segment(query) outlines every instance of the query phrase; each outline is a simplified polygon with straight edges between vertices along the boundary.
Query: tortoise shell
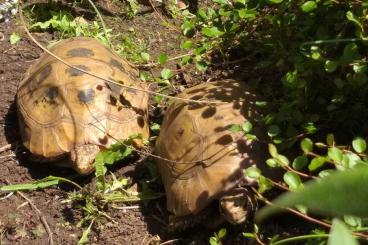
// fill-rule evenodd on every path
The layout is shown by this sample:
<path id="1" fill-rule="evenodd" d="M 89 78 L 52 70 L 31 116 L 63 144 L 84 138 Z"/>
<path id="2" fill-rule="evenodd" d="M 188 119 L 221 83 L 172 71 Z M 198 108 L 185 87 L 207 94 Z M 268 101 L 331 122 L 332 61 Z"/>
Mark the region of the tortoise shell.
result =
<path id="1" fill-rule="evenodd" d="M 244 83 L 233 80 L 224 80 L 215 82 L 201 84 L 185 90 L 179 97 L 195 100 L 211 100 L 227 103 L 217 104 L 202 104 L 177 100 L 171 104 L 165 116 L 156 145 L 156 154 L 164 159 L 157 159 L 158 166 L 166 192 L 168 210 L 176 216 L 183 216 L 200 212 L 215 199 L 219 198 L 244 181 L 244 169 L 261 161 L 260 154 L 261 148 L 259 142 L 245 139 L 242 132 L 230 132 L 229 127 L 234 124 L 242 124 L 247 120 L 253 123 L 255 118 L 259 115 L 255 107 L 256 96 L 248 90 Z"/>
<path id="2" fill-rule="evenodd" d="M 114 83 L 109 83 L 79 71 L 64 64 L 45 52 L 27 71 L 24 78 L 19 85 L 16 99 L 20 126 L 23 143 L 34 155 L 50 160 L 69 155 L 72 150 L 81 146 L 90 145 L 95 146 L 99 149 L 107 147 L 118 140 L 124 139 L 134 134 L 141 134 L 144 138 L 148 137 L 149 131 L 147 121 L 148 93 L 130 89 L 126 89 Z M 51 48 L 50 51 L 74 66 L 125 85 L 147 91 L 147 85 L 138 79 L 138 71 L 132 68 L 127 61 L 118 56 L 99 42 L 91 38 L 80 37 L 63 40 Z M 74 163 L 74 168 L 81 173 L 87 173 L 93 170 L 93 166 Z M 86 148 L 82 148 L 78 153 L 86 155 L 96 154 Z"/>

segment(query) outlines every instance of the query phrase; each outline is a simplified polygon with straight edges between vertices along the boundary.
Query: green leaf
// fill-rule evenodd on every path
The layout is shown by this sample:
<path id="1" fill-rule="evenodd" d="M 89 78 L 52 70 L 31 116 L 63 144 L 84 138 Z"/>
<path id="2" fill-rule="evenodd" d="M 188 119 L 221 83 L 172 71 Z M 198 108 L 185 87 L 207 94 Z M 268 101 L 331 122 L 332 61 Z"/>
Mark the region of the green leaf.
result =
<path id="1" fill-rule="evenodd" d="M 341 150 L 336 147 L 332 147 L 328 149 L 328 154 L 329 158 L 333 160 L 334 162 L 339 163 L 342 161 L 343 154 Z"/>
<path id="2" fill-rule="evenodd" d="M 248 133 L 252 130 L 253 126 L 249 121 L 244 122 L 241 126 L 242 128 L 242 130 L 246 133 Z"/>
<path id="3" fill-rule="evenodd" d="M 215 3 L 217 3 L 223 5 L 227 5 L 228 3 L 228 1 L 226 0 L 211 0 Z"/>
<path id="4" fill-rule="evenodd" d="M 84 230 L 82 235 L 80 239 L 77 244 L 78 245 L 83 245 L 88 243 L 88 236 L 90 233 L 93 223 L 93 221 L 91 221 L 88 227 L 86 227 L 88 228 Z"/>
<path id="5" fill-rule="evenodd" d="M 10 44 L 13 45 L 17 43 L 19 40 L 20 42 L 21 37 L 15 32 L 13 32 L 10 37 Z"/>
<path id="6" fill-rule="evenodd" d="M 224 34 L 224 32 L 219 30 L 217 27 L 204 27 L 201 32 L 204 35 L 208 37 L 218 37 Z"/>
<path id="7" fill-rule="evenodd" d="M 260 176 L 258 180 L 258 192 L 263 193 L 268 190 L 270 190 L 273 186 L 272 182 L 267 178 L 263 176 Z"/>
<path id="8" fill-rule="evenodd" d="M 287 157 L 283 155 L 279 154 L 276 156 L 276 159 L 281 166 L 287 166 L 289 165 L 289 161 Z"/>
<path id="9" fill-rule="evenodd" d="M 258 12 L 254 10 L 250 10 L 245 8 L 238 10 L 239 17 L 242 19 L 247 19 L 251 20 L 255 19 L 258 13 Z"/>
<path id="10" fill-rule="evenodd" d="M 324 165 L 325 161 L 326 163 L 326 158 L 322 156 L 318 156 L 318 157 L 313 158 L 308 167 L 309 170 L 312 171 L 313 171 L 319 168 Z"/>
<path id="11" fill-rule="evenodd" d="M 192 47 L 193 45 L 193 41 L 189 40 L 184 41 L 181 45 L 181 48 L 184 49 L 188 49 Z"/>
<path id="12" fill-rule="evenodd" d="M 306 166 L 308 165 L 308 159 L 307 157 L 303 155 L 304 156 L 299 156 L 295 158 L 292 164 L 292 167 L 297 170 L 301 170 L 302 169 Z"/>
<path id="13" fill-rule="evenodd" d="M 234 132 L 238 132 L 242 131 L 242 129 L 241 125 L 237 124 L 233 124 L 229 126 L 228 129 L 229 131 Z"/>
<path id="14" fill-rule="evenodd" d="M 363 31 L 364 29 L 362 24 L 360 23 L 359 19 L 357 19 L 351 11 L 347 11 L 346 14 L 346 18 L 350 21 L 354 23 Z"/>
<path id="15" fill-rule="evenodd" d="M 226 235 L 227 234 L 227 230 L 225 228 L 221 228 L 217 235 L 219 239 L 223 239 Z"/>
<path id="16" fill-rule="evenodd" d="M 290 190 L 294 191 L 298 189 L 303 185 L 300 178 L 296 173 L 292 172 L 289 171 L 284 174 L 283 179 L 284 180 L 286 184 L 288 184 Z"/>
<path id="17" fill-rule="evenodd" d="M 158 60 L 161 65 L 163 65 L 167 62 L 168 58 L 168 55 L 165 53 L 161 53 L 159 56 Z"/>
<path id="18" fill-rule="evenodd" d="M 58 180 L 40 180 L 31 183 L 15 184 L 8 185 L 2 186 L 0 187 L 0 191 L 5 191 L 10 192 L 15 191 L 30 190 L 34 190 L 41 189 L 49 187 L 60 184 L 62 182 Z"/>
<path id="19" fill-rule="evenodd" d="M 270 125 L 268 128 L 267 132 L 270 137 L 274 137 L 278 135 L 280 133 L 280 129 L 279 126 L 275 125 Z"/>
<path id="20" fill-rule="evenodd" d="M 343 59 L 347 61 L 350 61 L 355 60 L 360 58 L 360 55 L 358 50 L 358 46 L 354 43 L 349 43 L 351 44 L 347 44 L 344 48 L 343 55 Z"/>
<path id="21" fill-rule="evenodd" d="M 174 74 L 170 69 L 164 68 L 161 72 L 161 76 L 163 79 L 167 79 L 167 80 L 171 78 Z"/>
<path id="22" fill-rule="evenodd" d="M 280 166 L 277 160 L 273 158 L 269 158 L 271 159 L 267 159 L 266 162 L 267 165 L 272 168 L 277 167 L 279 167 Z"/>
<path id="23" fill-rule="evenodd" d="M 270 155 L 274 158 L 276 158 L 278 154 L 276 146 L 272 144 L 268 144 L 268 148 Z"/>
<path id="24" fill-rule="evenodd" d="M 268 0 L 266 1 L 272 4 L 279 4 L 283 2 L 283 0 Z"/>
<path id="25" fill-rule="evenodd" d="M 317 181 L 309 181 L 302 190 L 292 193 L 283 194 L 274 201 L 275 206 L 267 206 L 257 213 L 256 218 L 259 221 L 280 210 L 276 206 L 281 207 L 291 207 L 297 205 L 303 205 L 313 212 L 325 215 L 335 215 L 339 216 L 344 215 L 351 215 L 359 217 L 368 217 L 368 210 L 366 205 L 368 202 L 368 189 L 363 183 L 368 183 L 368 167 L 356 167 L 356 168 L 334 173 Z"/>
<path id="26" fill-rule="evenodd" d="M 335 71 L 337 67 L 337 63 L 333 61 L 327 60 L 325 63 L 324 67 L 326 71 L 327 72 L 331 73 Z"/>
<path id="27" fill-rule="evenodd" d="M 182 27 L 183 33 L 185 36 L 190 37 L 194 35 L 195 31 L 195 26 L 193 21 L 187 20 L 186 20 L 181 27 Z"/>
<path id="28" fill-rule="evenodd" d="M 332 134 L 328 134 L 326 138 L 327 145 L 329 146 L 333 146 L 335 143 L 334 135 Z"/>
<path id="29" fill-rule="evenodd" d="M 344 223 L 337 219 L 334 219 L 333 222 L 332 227 L 330 231 L 330 235 L 328 240 L 327 245 L 357 245 L 359 244 L 357 240 L 353 237 L 351 232 L 348 228 Z"/>
<path id="30" fill-rule="evenodd" d="M 302 3 L 301 9 L 303 12 L 308 13 L 312 11 L 316 8 L 317 8 L 317 3 L 314 1 L 306 1 L 303 5 Z"/>
<path id="31" fill-rule="evenodd" d="M 307 153 L 312 152 L 313 148 L 313 144 L 312 140 L 308 138 L 305 138 L 301 141 L 300 146 L 301 148 L 304 153 Z"/>
<path id="32" fill-rule="evenodd" d="M 150 59 L 150 55 L 149 54 L 145 52 L 141 52 L 141 54 L 140 54 L 143 60 L 145 61 L 149 61 Z"/>
<path id="33" fill-rule="evenodd" d="M 261 174 L 261 170 L 256 167 L 250 167 L 244 170 L 244 174 L 248 177 L 254 179 L 258 179 Z"/>
<path id="34" fill-rule="evenodd" d="M 196 67 L 199 71 L 204 72 L 207 70 L 207 63 L 204 61 L 200 61 L 196 62 Z"/>
<path id="35" fill-rule="evenodd" d="M 362 153 L 367 149 L 367 145 L 365 140 L 364 139 L 360 137 L 356 137 L 352 142 L 353 149 L 358 153 Z"/>

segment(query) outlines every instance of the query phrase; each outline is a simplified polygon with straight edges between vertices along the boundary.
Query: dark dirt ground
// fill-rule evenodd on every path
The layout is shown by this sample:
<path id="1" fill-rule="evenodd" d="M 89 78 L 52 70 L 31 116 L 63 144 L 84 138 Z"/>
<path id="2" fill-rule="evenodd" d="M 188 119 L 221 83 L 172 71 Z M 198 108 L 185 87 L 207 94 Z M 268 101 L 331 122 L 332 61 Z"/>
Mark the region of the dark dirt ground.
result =
<path id="1" fill-rule="evenodd" d="M 0 44 L 0 147 L 10 145 L 12 149 L 0 151 L 0 185 L 30 182 L 51 175 L 67 177 L 74 172 L 56 167 L 49 165 L 30 164 L 26 159 L 27 154 L 23 149 L 18 131 L 17 117 L 14 102 L 17 86 L 26 70 L 39 56 L 43 52 L 33 43 L 28 39 L 17 19 L 13 19 L 8 23 L 0 23 L 0 33 L 3 37 Z M 170 244 L 208 244 L 208 239 L 214 232 L 203 228 L 192 229 L 181 234 L 169 234 L 166 225 L 168 218 L 165 208 L 165 198 L 156 201 L 152 201 L 146 206 L 138 203 L 139 208 L 125 211 L 111 209 L 109 213 L 116 223 L 105 221 L 102 226 L 95 226 L 89 238 L 90 244 L 157 244 L 174 239 Z M 48 235 L 37 213 L 20 194 L 14 194 L 6 198 L 3 193 L 0 198 L 0 244 L 48 244 Z M 39 210 L 50 227 L 53 234 L 54 244 L 76 244 L 81 235 L 81 229 L 75 226 L 82 217 L 80 212 L 61 202 L 67 197 L 67 192 L 71 190 L 66 185 L 42 190 L 23 192 Z M 172 54 L 179 44 L 174 34 L 162 26 L 154 13 L 149 13 L 131 20 L 123 20 L 119 23 L 107 21 L 109 26 L 122 32 L 133 26 L 138 34 L 138 38 L 145 39 L 149 45 L 148 50 L 152 51 L 156 56 L 161 52 Z M 133 182 L 138 182 L 147 171 L 143 164 L 138 164 L 133 160 L 117 166 L 114 173 L 118 178 L 123 175 L 132 177 Z M 45 45 L 52 39 L 52 35 L 45 33 L 35 33 L 35 38 Z M 15 45 L 9 44 L 9 36 L 15 31 L 21 35 L 22 39 Z M 85 185 L 94 181 L 90 176 L 77 179 L 78 184 Z M 242 233 L 234 231 L 234 239 L 228 244 L 245 243 L 245 241 L 237 240 L 236 234 Z"/>

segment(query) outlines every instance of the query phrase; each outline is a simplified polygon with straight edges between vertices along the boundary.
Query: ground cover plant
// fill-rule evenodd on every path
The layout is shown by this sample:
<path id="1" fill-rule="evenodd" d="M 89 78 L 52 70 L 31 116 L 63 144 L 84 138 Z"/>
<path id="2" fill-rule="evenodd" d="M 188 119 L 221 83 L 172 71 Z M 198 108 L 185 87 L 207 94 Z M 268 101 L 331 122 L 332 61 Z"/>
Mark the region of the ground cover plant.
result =
<path id="1" fill-rule="evenodd" d="M 151 120 L 151 131 L 153 135 L 144 152 L 133 152 L 129 140 L 113 146 L 110 150 L 102 152 L 96 157 L 96 172 L 94 177 L 86 179 L 59 173 L 51 168 L 43 171 L 42 177 L 23 172 L 28 168 L 37 172 L 40 166 L 21 166 L 0 177 L 2 185 L 0 207 L 4 212 L 0 219 L 0 241 L 6 243 L 19 243 L 55 240 L 56 245 L 64 242 L 74 244 L 96 243 L 117 244 L 156 244 L 165 243 L 232 244 L 253 241 L 260 244 L 306 243 L 311 244 L 355 244 L 368 238 L 367 227 L 366 189 L 364 185 L 367 180 L 368 89 L 367 54 L 368 2 L 363 0 L 350 1 L 328 0 L 303 1 L 277 0 L 215 0 L 194 2 L 168 1 L 161 3 L 149 1 L 145 5 L 132 1 L 79 1 L 66 2 L 62 1 L 26 1 L 23 11 L 27 26 L 33 34 L 46 39 L 42 44 L 46 46 L 61 39 L 76 36 L 88 36 L 96 38 L 140 68 L 140 78 L 149 82 L 157 93 L 152 95 Z M 144 228 L 132 235 L 126 233 L 128 225 L 121 225 L 128 216 L 117 216 L 116 211 L 128 212 L 138 206 L 156 207 L 144 217 L 143 211 L 135 215 L 144 223 L 151 222 L 155 227 L 167 221 L 162 190 L 153 162 L 152 147 L 159 130 L 163 111 L 171 101 L 167 97 L 203 81 L 229 77 L 243 80 L 255 88 L 262 98 L 257 104 L 264 112 L 263 121 L 267 135 L 268 159 L 265 163 L 270 170 L 281 172 L 281 179 L 270 179 L 255 167 L 246 169 L 243 175 L 257 180 L 258 184 L 253 190 L 261 205 L 266 206 L 255 215 L 255 221 L 241 227 L 226 226 L 200 233 L 169 234 L 164 224 L 160 229 Z M 6 202 L 11 207 L 15 197 L 10 193 L 17 193 L 35 208 L 42 204 L 38 201 L 49 197 L 53 191 L 60 196 L 56 210 L 72 213 L 73 219 L 58 216 L 57 223 L 47 224 L 55 214 L 40 211 L 41 226 L 25 222 L 20 215 L 6 216 Z M 22 52 L 27 35 L 12 23 L 24 25 L 16 15 L 17 1 L 7 1 L 1 11 L 4 58 L 10 52 Z M 20 138 L 5 137 L 5 130 L 9 131 L 17 123 L 12 117 L 10 96 L 1 109 L 3 119 L 2 143 L 0 164 L 7 170 L 19 165 L 13 158 L 12 151 L 22 158 L 22 151 L 13 147 Z M 228 130 L 244 132 L 244 137 L 254 140 L 260 140 L 251 132 L 252 126 L 249 122 L 233 126 Z M 52 235 L 54 229 L 73 231 L 76 235 L 72 237 Z M 124 165 L 134 162 L 135 175 L 127 176 Z M 1 95 L 12 89 L 14 96 L 16 86 L 5 88 L 6 81 L 1 80 Z M 145 31 L 149 21 L 155 27 Z M 285 212 L 273 217 L 280 209 Z M 28 56 L 24 53 L 16 62 Z M 25 205 L 18 202 L 18 209 Z M 120 26 L 124 21 L 130 24 Z M 4 69 L 3 73 L 12 73 Z M 116 203 L 125 203 L 122 207 Z"/>

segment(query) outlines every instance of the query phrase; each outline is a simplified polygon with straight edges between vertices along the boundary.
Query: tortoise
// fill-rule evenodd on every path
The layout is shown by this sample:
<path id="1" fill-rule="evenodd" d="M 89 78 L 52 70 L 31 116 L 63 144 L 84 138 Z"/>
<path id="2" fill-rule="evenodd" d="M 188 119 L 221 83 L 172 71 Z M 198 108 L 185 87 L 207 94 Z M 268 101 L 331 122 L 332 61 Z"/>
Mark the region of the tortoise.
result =
<path id="1" fill-rule="evenodd" d="M 34 158 L 43 162 L 58 161 L 74 169 L 81 174 L 88 174 L 94 170 L 94 158 L 99 151 L 122 139 L 125 139 L 134 134 L 141 134 L 143 138 L 148 138 L 149 133 L 148 122 L 148 94 L 141 90 L 147 90 L 147 85 L 138 79 L 138 71 L 130 66 L 127 61 L 117 55 L 95 39 L 84 37 L 77 37 L 64 40 L 53 46 L 50 51 L 74 66 L 122 84 L 140 89 L 139 91 L 130 88 L 126 89 L 117 84 L 99 79 L 64 64 L 49 54 L 45 53 L 27 70 L 23 79 L 19 85 L 16 97 L 16 101 L 21 135 L 24 146 L 33 154 Z"/>
<path id="2" fill-rule="evenodd" d="M 250 166 L 262 164 L 265 160 L 264 145 L 258 141 L 245 138 L 243 133 L 230 131 L 229 127 L 249 121 L 254 125 L 261 114 L 256 107 L 256 96 L 245 83 L 230 79 L 203 83 L 183 91 L 178 97 L 193 100 L 210 100 L 226 103 L 206 104 L 177 100 L 172 103 L 165 114 L 160 133 L 156 143 L 155 152 L 161 158 L 157 158 L 158 169 L 165 189 L 167 200 L 167 208 L 171 215 L 169 224 L 171 229 L 183 229 L 196 223 L 191 218 L 186 220 L 186 217 L 200 217 L 200 213 L 215 200 L 219 200 L 221 216 L 217 216 L 233 224 L 241 224 L 248 220 L 257 207 L 254 196 L 246 185 L 257 184 L 244 177 L 243 170 Z M 254 132 L 260 135 L 262 131 L 260 126 L 254 127 Z"/>

